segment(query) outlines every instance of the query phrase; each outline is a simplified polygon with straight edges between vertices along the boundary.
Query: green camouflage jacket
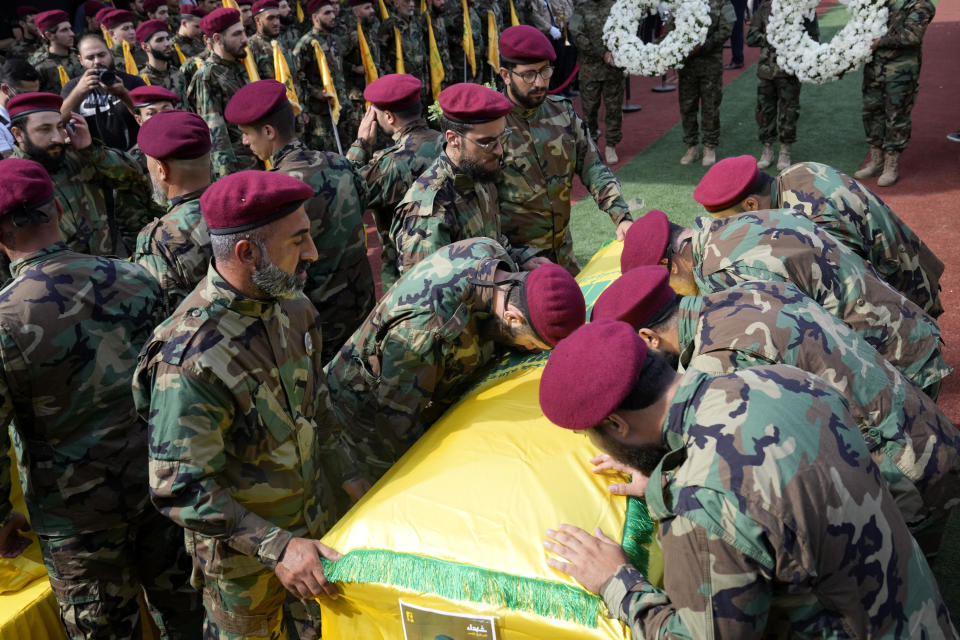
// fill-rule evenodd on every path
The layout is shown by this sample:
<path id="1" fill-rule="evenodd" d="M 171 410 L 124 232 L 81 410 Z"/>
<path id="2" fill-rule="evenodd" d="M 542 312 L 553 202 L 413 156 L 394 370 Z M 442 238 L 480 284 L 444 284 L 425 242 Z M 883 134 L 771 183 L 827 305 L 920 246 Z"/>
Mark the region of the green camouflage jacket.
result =
<path id="1" fill-rule="evenodd" d="M 322 116 L 329 117 L 328 101 L 323 95 L 323 84 L 312 42 L 316 40 L 320 45 L 329 66 L 341 107 L 340 120 L 344 118 L 351 107 L 347 94 L 343 70 L 342 47 L 339 37 L 330 32 L 310 30 L 298 41 L 293 51 L 292 58 L 296 60 L 296 68 L 297 86 L 301 92 L 300 98 L 304 109 L 311 117 Z"/>
<path id="2" fill-rule="evenodd" d="M 766 36 L 766 30 L 772 4 L 772 0 L 762 0 L 751 18 L 749 28 L 746 33 L 746 44 L 751 47 L 760 47 L 760 52 L 757 67 L 757 77 L 761 79 L 770 79 L 792 77 L 792 75 L 780 67 L 777 63 L 775 50 L 768 42 Z M 819 25 L 815 12 L 812 17 L 804 19 L 804 27 L 807 34 L 815 41 L 819 42 Z"/>
<path id="3" fill-rule="evenodd" d="M 960 497 L 960 435 L 933 400 L 909 381 L 858 335 L 791 284 L 776 282 L 749 282 L 703 297 L 683 297 L 680 302 L 678 324 L 681 365 L 716 376 L 753 366 L 789 364 L 820 377 L 844 397 L 876 463 L 887 482 L 904 519 L 912 529 L 945 517 Z"/>
<path id="4" fill-rule="evenodd" d="M 646 494 L 648 509 L 659 520 L 658 537 L 665 559 L 664 590 L 654 586 L 631 565 L 622 565 L 601 591 L 610 613 L 630 626 L 635 638 L 755 638 L 759 637 L 876 638 L 956 637 L 931 571 L 901 517 L 868 452 L 843 399 L 823 381 L 791 366 L 756 367 L 716 378 L 692 369 L 685 373 L 663 424 L 663 443 L 670 452 L 651 475 Z"/>
<path id="5" fill-rule="evenodd" d="M 76 51 L 72 50 L 67 56 L 62 56 L 52 53 L 45 47 L 36 52 L 29 62 L 37 71 L 40 76 L 40 82 L 39 91 L 53 93 L 60 95 L 63 84 L 61 82 L 57 66 L 62 66 L 69 79 L 82 75 L 84 70 L 79 61 Z"/>
<path id="6" fill-rule="evenodd" d="M 577 48 L 577 52 L 582 62 L 597 64 L 604 62 L 603 57 L 608 50 L 603 38 L 605 24 L 615 0 L 593 0 L 589 2 L 581 1 L 574 4 L 573 14 L 567 17 L 568 37 Z"/>
<path id="7" fill-rule="evenodd" d="M 147 63 L 148 59 L 145 51 L 137 45 L 131 45 L 131 53 L 138 70 L 142 70 Z M 123 54 L 122 43 L 116 42 L 111 50 L 114 57 L 116 69 L 125 70 L 125 60 Z"/>
<path id="8" fill-rule="evenodd" d="M 888 0 L 888 26 L 886 34 L 879 40 L 872 59 L 880 61 L 892 60 L 906 56 L 915 58 L 919 63 L 924 33 L 935 15 L 936 5 L 930 0 Z"/>
<path id="9" fill-rule="evenodd" d="M 176 44 L 187 59 L 200 55 L 206 48 L 203 42 L 202 38 L 188 38 L 175 33 L 172 38 L 173 42 Z"/>
<path id="10" fill-rule="evenodd" d="M 173 316 L 160 325 L 141 352 L 132 389 L 138 413 L 149 422 L 149 477 L 152 502 L 161 512 L 194 534 L 195 552 L 206 573 L 230 579 L 275 566 L 290 539 L 297 536 L 319 537 L 335 520 L 335 512 L 328 508 L 334 492 L 325 474 L 332 471 L 321 452 L 325 441 L 336 438 L 320 357 L 321 335 L 316 311 L 305 297 L 263 302 L 242 297 L 211 266 L 205 279 L 188 297 Z"/>
<path id="11" fill-rule="evenodd" d="M 696 220 L 692 242 L 695 280 L 701 294 L 714 293 L 747 281 L 789 281 L 850 327 L 917 386 L 924 388 L 936 384 L 953 370 L 942 360 L 940 330 L 936 322 L 915 305 L 883 281 L 866 262 L 802 215 L 789 209 L 752 212 L 721 219 L 702 217 Z"/>
<path id="12" fill-rule="evenodd" d="M 65 535 L 104 530 L 128 522 L 149 507 L 146 458 L 146 424 L 137 417 L 130 391 L 137 353 L 161 317 L 160 291 L 156 282 L 141 267 L 117 260 L 74 253 L 60 242 L 10 264 L 15 279 L 0 291 L 0 424 L 13 422 L 14 440 L 32 526 L 40 535 Z M 0 457 L 0 522 L 10 511 L 10 458 Z M 0 449 L 6 452 L 11 444 L 6 426 L 0 430 Z"/>
<path id="13" fill-rule="evenodd" d="M 870 189 L 841 171 L 824 164 L 806 162 L 792 165 L 777 176 L 771 194 L 774 207 L 790 207 L 811 219 L 838 241 L 869 262 L 884 280 L 933 317 L 939 316 L 944 310 L 939 297 L 939 281 L 945 266 L 919 237 Z"/>
<path id="14" fill-rule="evenodd" d="M 356 73 L 353 67 L 362 67 L 362 62 L 355 20 L 351 20 L 351 26 L 346 36 L 343 40 L 343 67 L 346 89 L 349 99 L 356 101 L 363 101 L 363 92 L 366 86 L 366 77 L 365 72 Z M 380 51 L 376 25 L 365 25 L 363 29 L 364 37 L 369 48 L 374 65 L 378 72 L 378 78 L 382 69 Z"/>
<path id="15" fill-rule="evenodd" d="M 281 52 L 286 60 L 294 82 L 296 81 L 296 61 L 291 50 L 279 38 L 271 38 L 263 34 L 256 33 L 249 39 L 248 44 L 258 70 L 261 79 L 276 79 L 273 55 L 272 41 L 277 39 Z M 297 90 L 299 98 L 299 86 L 295 86 Z"/>
<path id="16" fill-rule="evenodd" d="M 445 2 L 444 10 L 446 14 L 445 26 L 447 30 L 447 39 L 454 78 L 450 79 L 453 83 L 464 82 L 479 82 L 485 62 L 485 14 L 482 22 L 478 8 L 472 3 L 468 3 L 468 15 L 470 20 L 475 54 L 476 70 L 476 76 L 471 75 L 469 63 L 465 61 L 463 46 L 463 18 L 462 5 L 459 0 L 449 1 Z M 390 52 L 384 49 L 381 54 L 386 57 Z M 467 79 L 464 78 L 464 67 L 466 63 Z M 433 102 L 432 97 L 427 104 Z"/>
<path id="17" fill-rule="evenodd" d="M 381 68 L 384 74 L 397 73 L 394 26 L 400 31 L 404 68 L 404 72 L 418 78 L 422 82 L 421 97 L 425 104 L 431 104 L 434 98 L 430 95 L 429 52 L 425 18 L 417 13 L 408 21 L 391 12 L 390 17 L 381 23 L 378 30 L 378 38 L 381 55 Z"/>
<path id="18" fill-rule="evenodd" d="M 326 368 L 332 403 L 354 444 L 358 447 L 372 476 L 378 476 L 387 470 L 448 407 L 457 401 L 479 369 L 494 359 L 498 347 L 487 334 L 494 288 L 476 285 L 475 281 L 493 283 L 496 269 L 517 270 L 504 249 L 488 238 L 474 238 L 447 245 L 409 270 L 387 291 L 367 318 Z"/>
<path id="19" fill-rule="evenodd" d="M 322 362 L 329 362 L 340 347 L 361 324 L 376 301 L 373 277 L 366 249 L 365 234 L 362 218 L 365 207 L 366 193 L 362 178 L 347 160 L 336 154 L 310 150 L 298 139 L 275 152 L 271 159 L 273 170 L 302 180 L 314 189 L 315 196 L 305 204 L 311 223 L 311 231 L 319 256 L 307 269 L 308 282 L 303 293 L 315 304 L 323 333 Z"/>
<path id="20" fill-rule="evenodd" d="M 683 67 L 695 65 L 699 60 L 720 59 L 722 54 L 723 46 L 731 36 L 736 19 L 736 15 L 732 3 L 727 0 L 709 0 L 709 8 L 710 24 L 703 43 L 694 48 L 684 61 Z M 661 39 L 675 28 L 672 16 L 666 22 Z"/>
<path id="21" fill-rule="evenodd" d="M 498 187 L 504 233 L 515 246 L 532 246 L 539 250 L 541 255 L 559 264 L 575 275 L 579 269 L 575 259 L 570 231 L 571 191 L 575 174 L 590 191 L 599 208 L 607 213 L 615 224 L 631 219 L 626 202 L 622 198 L 620 186 L 612 172 L 602 161 L 583 121 L 566 98 L 549 96 L 537 109 L 528 109 L 518 105 L 506 118 L 506 126 L 511 132 L 504 148 L 502 175 Z"/>
<path id="22" fill-rule="evenodd" d="M 209 233 L 200 211 L 199 199 L 204 189 L 171 199 L 165 216 L 147 225 L 138 235 L 135 250 L 131 259 L 147 269 L 161 285 L 165 302 L 164 317 L 168 317 L 206 275 L 212 256 Z"/>
<path id="23" fill-rule="evenodd" d="M 147 85 L 154 86 L 161 86 L 175 93 L 180 96 L 181 104 L 179 108 L 186 106 L 187 86 L 185 77 L 178 67 L 171 63 L 168 67 L 167 71 L 162 72 L 150 65 L 146 64 L 140 68 L 140 77 Z"/>
<path id="24" fill-rule="evenodd" d="M 27 61 L 44 49 L 44 40 L 39 37 L 33 40 L 20 39 L 15 41 L 5 52 L 6 59 L 11 59 L 15 58 Z"/>

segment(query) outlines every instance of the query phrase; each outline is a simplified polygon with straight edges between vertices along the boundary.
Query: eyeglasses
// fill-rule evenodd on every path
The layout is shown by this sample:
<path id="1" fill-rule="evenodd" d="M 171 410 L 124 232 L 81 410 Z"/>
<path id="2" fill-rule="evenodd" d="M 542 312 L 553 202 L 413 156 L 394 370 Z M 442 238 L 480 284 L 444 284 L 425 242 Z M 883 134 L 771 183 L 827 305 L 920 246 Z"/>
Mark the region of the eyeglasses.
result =
<path id="1" fill-rule="evenodd" d="M 548 82 L 552 76 L 555 69 L 549 65 L 539 70 L 529 70 L 521 72 L 517 72 L 510 68 L 511 73 L 521 78 L 526 84 L 533 84 L 537 77 L 541 78 L 544 82 Z"/>
<path id="2" fill-rule="evenodd" d="M 489 142 L 483 143 L 468 137 L 462 133 L 456 132 L 460 137 L 473 143 L 487 153 L 491 153 L 495 149 L 497 144 L 505 145 L 506 142 L 512 132 L 512 129 L 505 129 L 503 133 L 495 139 Z"/>

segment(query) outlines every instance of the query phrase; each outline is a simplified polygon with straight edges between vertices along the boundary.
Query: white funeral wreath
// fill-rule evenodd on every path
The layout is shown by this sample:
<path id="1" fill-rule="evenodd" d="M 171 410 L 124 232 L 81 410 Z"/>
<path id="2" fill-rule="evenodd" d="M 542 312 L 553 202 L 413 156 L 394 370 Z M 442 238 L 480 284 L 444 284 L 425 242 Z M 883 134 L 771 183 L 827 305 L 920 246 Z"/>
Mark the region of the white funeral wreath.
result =
<path id="1" fill-rule="evenodd" d="M 654 76 L 663 74 L 672 68 L 681 68 L 683 61 L 695 46 L 704 42 L 711 20 L 708 0 L 686 0 L 661 2 L 657 0 L 617 0 L 612 7 L 604 28 L 604 43 L 612 55 L 615 65 L 634 75 Z M 665 13 L 674 14 L 675 28 L 659 43 L 644 44 L 638 36 L 639 23 L 647 14 L 656 12 L 659 5 Z"/>

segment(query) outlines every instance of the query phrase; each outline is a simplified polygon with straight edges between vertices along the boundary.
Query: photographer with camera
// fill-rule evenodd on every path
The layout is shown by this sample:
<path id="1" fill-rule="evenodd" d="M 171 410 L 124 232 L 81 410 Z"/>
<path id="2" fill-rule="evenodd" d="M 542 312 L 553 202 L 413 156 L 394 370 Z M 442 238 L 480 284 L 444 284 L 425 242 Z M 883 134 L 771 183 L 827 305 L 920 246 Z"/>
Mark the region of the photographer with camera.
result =
<path id="1" fill-rule="evenodd" d="M 78 112 L 84 117 L 92 135 L 109 147 L 127 151 L 136 141 L 138 126 L 133 115 L 133 104 L 129 96 L 129 90 L 145 85 L 139 77 L 114 69 L 114 56 L 100 37 L 96 35 L 86 35 L 79 41 L 78 56 L 81 64 L 85 70 L 83 74 L 73 79 L 64 86 L 61 94 L 64 98 L 62 112 L 65 118 L 72 112 Z"/>

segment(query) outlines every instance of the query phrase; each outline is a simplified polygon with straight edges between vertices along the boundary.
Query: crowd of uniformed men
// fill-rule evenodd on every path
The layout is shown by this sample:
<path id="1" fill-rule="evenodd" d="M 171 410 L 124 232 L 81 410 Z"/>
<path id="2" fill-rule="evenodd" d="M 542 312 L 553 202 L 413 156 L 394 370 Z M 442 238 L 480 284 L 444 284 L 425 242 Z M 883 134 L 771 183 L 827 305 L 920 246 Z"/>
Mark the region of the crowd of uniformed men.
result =
<path id="1" fill-rule="evenodd" d="M 12 277 L 0 292 L 0 423 L 11 428 L 29 516 L 70 638 L 138 637 L 140 594 L 164 638 L 318 637 L 322 626 L 314 597 L 336 595 L 321 563 L 341 556 L 317 540 L 505 350 L 552 350 L 541 379 L 540 404 L 546 417 L 561 427 L 586 431 L 603 451 L 594 470 L 626 472 L 633 480 L 610 490 L 644 498 L 657 520 L 666 563 L 664 587 L 653 586 L 612 540 L 565 524 L 547 531 L 551 565 L 576 577 L 639 637 L 955 637 L 930 569 L 950 510 L 960 498 L 960 435 L 935 403 L 949 368 L 941 356 L 939 281 L 944 265 L 880 198 L 852 177 L 821 163 L 788 164 L 772 177 L 749 155 L 714 163 L 693 194 L 709 214 L 685 229 L 653 210 L 634 223 L 617 181 L 599 154 L 593 132 L 566 98 L 548 94 L 565 28 L 601 20 L 591 9 L 559 18 L 548 3 L 391 0 L 390 7 L 368 1 L 240 0 L 238 8 L 136 0 L 133 12 L 86 2 L 90 30 L 75 43 L 67 13 L 21 8 L 21 22 L 36 28 L 7 51 L 0 86 L 15 148 L 0 164 L 0 246 Z M 583 182 L 623 243 L 622 275 L 595 301 L 588 324 L 569 227 L 573 175 Z M 0 553 L 16 556 L 28 542 L 26 516 L 12 509 L 10 460 L 0 456 Z M 376 298 L 362 217 L 370 209 L 382 244 L 382 297 Z M 455 54 L 470 22 L 476 58 Z M 436 97 L 437 120 L 428 125 L 424 109 Z M 502 90 L 456 79 L 494 79 Z M 533 25 L 509 26 L 518 12 Z"/>

